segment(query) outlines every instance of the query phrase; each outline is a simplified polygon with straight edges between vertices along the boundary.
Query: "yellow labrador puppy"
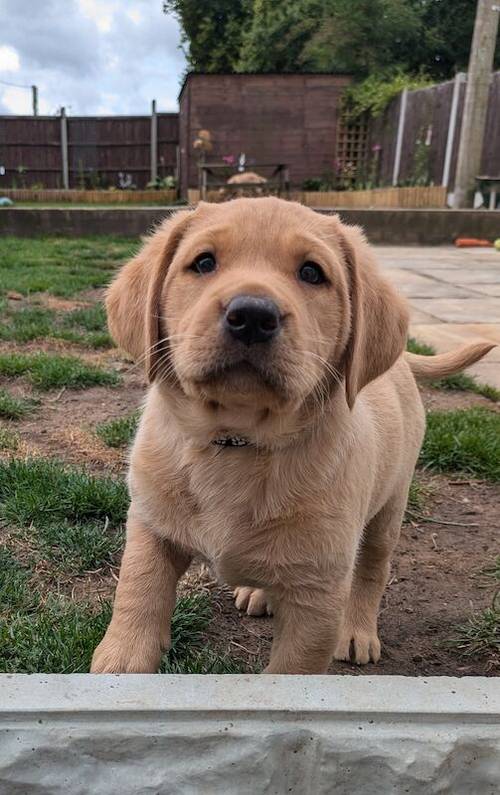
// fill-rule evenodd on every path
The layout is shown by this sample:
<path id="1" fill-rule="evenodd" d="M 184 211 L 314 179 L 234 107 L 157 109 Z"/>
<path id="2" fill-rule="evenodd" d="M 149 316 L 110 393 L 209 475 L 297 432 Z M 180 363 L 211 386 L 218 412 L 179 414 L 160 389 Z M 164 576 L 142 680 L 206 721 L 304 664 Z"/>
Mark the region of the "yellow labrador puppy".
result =
<path id="1" fill-rule="evenodd" d="M 237 606 L 257 614 L 272 605 L 276 632 L 267 673 L 325 673 L 332 658 L 349 659 L 351 645 L 358 664 L 380 659 L 377 616 L 424 431 L 424 412 L 413 375 L 443 376 L 482 357 L 492 346 L 484 343 L 432 358 L 403 355 L 407 336 L 408 308 L 380 274 L 361 231 L 301 206 L 273 198 L 235 200 L 223 205 L 200 204 L 195 211 L 181 211 L 162 224 L 110 286 L 107 301 L 110 331 L 121 348 L 145 364 L 151 386 L 131 455 L 129 481 L 131 499 L 126 545 L 111 623 L 92 660 L 93 672 L 155 672 L 168 644 L 177 583 L 196 552 L 211 561 L 220 578 L 236 589 Z"/>

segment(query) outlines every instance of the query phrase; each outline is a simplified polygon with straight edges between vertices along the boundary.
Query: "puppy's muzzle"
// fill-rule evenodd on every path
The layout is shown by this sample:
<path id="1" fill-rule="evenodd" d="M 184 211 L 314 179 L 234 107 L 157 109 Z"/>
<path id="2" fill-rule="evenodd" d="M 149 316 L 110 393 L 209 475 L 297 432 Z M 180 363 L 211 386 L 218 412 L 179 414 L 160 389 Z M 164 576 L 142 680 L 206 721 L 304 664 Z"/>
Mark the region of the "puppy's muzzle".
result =
<path id="1" fill-rule="evenodd" d="M 223 320 L 225 331 L 233 338 L 249 346 L 253 344 L 268 342 L 279 333 L 281 324 L 280 312 L 278 306 L 269 298 L 245 295 L 241 295 L 233 298 L 227 306 Z"/>

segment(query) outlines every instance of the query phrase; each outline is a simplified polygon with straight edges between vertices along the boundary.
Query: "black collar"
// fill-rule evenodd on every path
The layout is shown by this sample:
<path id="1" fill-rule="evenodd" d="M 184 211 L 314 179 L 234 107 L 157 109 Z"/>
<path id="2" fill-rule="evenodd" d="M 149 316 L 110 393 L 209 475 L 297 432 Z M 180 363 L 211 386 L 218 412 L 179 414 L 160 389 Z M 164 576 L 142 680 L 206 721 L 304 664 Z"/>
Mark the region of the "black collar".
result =
<path id="1" fill-rule="evenodd" d="M 225 435 L 213 440 L 212 444 L 213 444 L 222 448 L 234 447 L 238 448 L 250 446 L 252 444 L 248 438 L 240 436 L 235 436 Z"/>

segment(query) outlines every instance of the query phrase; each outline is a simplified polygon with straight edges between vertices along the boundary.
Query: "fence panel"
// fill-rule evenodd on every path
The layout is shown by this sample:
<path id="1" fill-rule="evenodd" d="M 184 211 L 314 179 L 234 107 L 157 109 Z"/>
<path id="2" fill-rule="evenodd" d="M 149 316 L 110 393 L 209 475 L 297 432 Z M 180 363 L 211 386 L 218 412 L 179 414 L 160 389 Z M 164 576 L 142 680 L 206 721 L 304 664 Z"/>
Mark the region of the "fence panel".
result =
<path id="1" fill-rule="evenodd" d="M 67 117 L 69 178 L 70 188 L 84 188 L 119 187 L 119 173 L 130 175 L 131 182 L 140 189 L 145 187 L 150 178 L 151 116 L 117 116 L 113 117 Z M 6 172 L 0 179 L 0 188 L 24 188 L 32 186 L 54 189 L 62 188 L 61 117 L 27 117 L 5 116 L 0 118 L 0 165 L 5 166 Z M 177 163 L 178 113 L 158 114 L 158 154 L 159 176 L 175 175 Z"/>

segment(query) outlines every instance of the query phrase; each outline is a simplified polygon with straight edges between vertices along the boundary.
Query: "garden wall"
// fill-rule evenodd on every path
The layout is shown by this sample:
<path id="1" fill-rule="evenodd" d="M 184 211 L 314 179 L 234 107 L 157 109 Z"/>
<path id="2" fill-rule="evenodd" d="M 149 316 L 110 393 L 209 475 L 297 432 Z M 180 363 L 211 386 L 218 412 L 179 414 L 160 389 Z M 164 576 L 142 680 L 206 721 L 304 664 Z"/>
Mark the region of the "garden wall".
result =
<path id="1" fill-rule="evenodd" d="M 0 793 L 124 795 L 149 792 L 218 795 L 269 793 L 296 793 L 302 795 L 371 795 L 375 792 L 420 795 L 497 794 L 500 777 L 500 692 L 497 681 L 483 677 L 439 677 L 421 678 L 390 676 L 199 676 L 139 675 L 111 676 L 71 675 L 0 675 Z"/>

